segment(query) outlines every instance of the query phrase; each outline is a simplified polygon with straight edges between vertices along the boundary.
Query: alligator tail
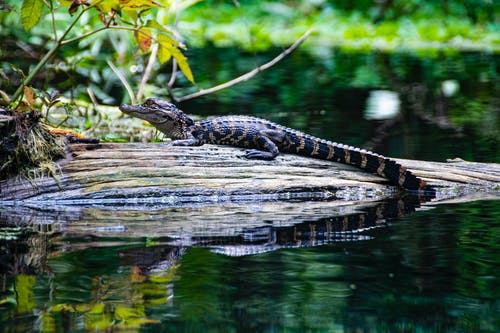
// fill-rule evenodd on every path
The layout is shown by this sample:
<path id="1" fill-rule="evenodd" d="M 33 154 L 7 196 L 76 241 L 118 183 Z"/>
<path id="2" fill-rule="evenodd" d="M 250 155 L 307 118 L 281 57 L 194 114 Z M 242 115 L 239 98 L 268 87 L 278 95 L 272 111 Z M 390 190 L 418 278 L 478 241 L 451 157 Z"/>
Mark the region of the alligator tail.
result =
<path id="1" fill-rule="evenodd" d="M 321 140 L 318 149 L 318 157 L 323 159 L 330 160 L 358 167 L 369 172 L 377 174 L 388 179 L 392 183 L 409 190 L 424 191 L 435 191 L 425 181 L 417 177 L 400 164 L 390 159 L 372 152 L 346 145 L 336 143 L 332 143 L 325 140 Z"/>

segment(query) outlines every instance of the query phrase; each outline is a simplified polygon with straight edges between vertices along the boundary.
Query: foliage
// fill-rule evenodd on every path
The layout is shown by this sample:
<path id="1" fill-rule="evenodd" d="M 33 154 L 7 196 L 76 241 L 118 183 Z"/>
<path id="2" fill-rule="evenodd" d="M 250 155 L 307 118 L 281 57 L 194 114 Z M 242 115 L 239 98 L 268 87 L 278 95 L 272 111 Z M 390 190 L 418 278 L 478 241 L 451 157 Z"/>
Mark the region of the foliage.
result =
<path id="1" fill-rule="evenodd" d="M 35 95 L 41 96 L 44 90 L 61 92 L 63 105 L 58 105 L 47 112 L 50 123 L 68 126 L 80 131 L 87 131 L 105 140 L 121 141 L 154 139 L 154 131 L 140 121 L 122 117 L 117 110 L 99 104 L 116 105 L 126 100 L 122 82 L 108 64 L 115 64 L 135 91 L 140 84 L 144 89 L 143 95 L 167 98 L 183 96 L 197 89 L 206 89 L 246 72 L 269 59 L 312 25 L 316 31 L 300 49 L 305 51 L 293 56 L 270 73 L 263 73 L 239 86 L 208 96 L 202 100 L 180 104 L 188 113 L 206 114 L 249 113 L 268 118 L 317 135 L 362 146 L 373 133 L 373 125 L 362 118 L 363 101 L 368 90 L 387 89 L 397 91 L 402 99 L 409 99 L 402 105 L 410 112 L 425 110 L 413 117 L 429 116 L 436 124 L 442 116 L 452 133 L 445 143 L 427 151 L 407 148 L 432 146 L 432 142 L 405 144 L 406 154 L 383 145 L 377 148 L 389 155 L 432 159 L 461 156 L 475 160 L 492 161 L 497 148 L 478 154 L 480 147 L 496 147 L 498 142 L 498 120 L 492 99 L 498 78 L 497 70 L 498 28 L 491 14 L 495 3 L 479 1 L 465 3 L 457 1 L 393 1 L 381 16 L 383 1 L 244 1 L 237 7 L 229 1 L 205 1 L 192 6 L 196 1 L 187 1 L 160 2 L 164 7 L 155 6 L 131 18 L 125 10 L 115 14 L 116 21 L 129 29 L 115 29 L 100 22 L 99 8 L 77 7 L 74 16 L 87 9 L 68 34 L 68 38 L 86 37 L 60 47 L 47 64 L 44 74 L 36 76 L 33 82 Z M 39 21 L 27 34 L 19 24 L 20 10 L 0 15 L 2 46 L 0 46 L 0 89 L 12 95 L 13 87 L 23 85 L 10 65 L 28 72 L 30 62 L 41 57 L 40 52 L 48 52 L 54 45 L 53 17 L 45 4 Z M 197 78 L 196 86 L 192 86 L 186 78 L 173 72 L 170 64 L 173 55 L 168 47 L 161 47 L 155 57 L 169 64 L 154 63 L 150 80 L 142 84 L 152 51 L 164 37 L 175 37 L 174 41 L 181 42 L 181 34 L 191 49 L 184 51 Z M 69 6 L 56 8 L 55 26 L 59 37 L 67 27 Z M 450 79 L 459 85 L 459 93 L 442 99 L 441 85 Z M 437 127 L 432 135 L 422 134 L 431 141 L 443 136 Z M 405 129 L 405 140 L 416 140 L 414 130 Z M 354 121 L 345 121 L 347 111 L 360 117 Z M 448 143 L 465 134 L 468 139 L 456 144 Z M 354 104 L 347 104 L 348 95 L 356 95 Z M 91 33 L 99 27 L 112 33 Z M 484 51 L 480 53 L 460 52 L 471 49 Z M 161 26 L 171 30 L 175 36 L 163 31 Z M 177 78 L 173 87 L 169 87 L 172 77 Z M 182 49 L 172 44 L 178 55 Z M 447 108 L 442 115 L 439 110 L 443 105 Z M 400 131 L 393 131 L 391 135 L 401 135 Z"/>
<path id="2" fill-rule="evenodd" d="M 158 59 L 162 64 L 172 57 L 177 61 L 181 70 L 189 81 L 193 83 L 194 79 L 186 59 L 179 49 L 185 49 L 185 45 L 176 40 L 175 31 L 159 22 L 154 16 L 158 14 L 158 8 L 164 5 L 152 0 L 132 0 L 128 1 L 108 0 L 89 1 L 85 0 L 59 1 L 24 0 L 21 9 L 21 18 L 25 31 L 31 31 L 39 22 L 47 9 L 49 13 L 48 17 L 52 26 L 52 43 L 48 51 L 45 55 L 30 72 L 11 98 L 15 101 L 20 97 L 23 91 L 23 87 L 29 85 L 49 60 L 63 46 L 87 39 L 99 32 L 106 30 L 126 30 L 133 31 L 140 49 L 145 52 L 149 50 L 152 43 L 157 43 L 160 51 Z M 67 6 L 68 8 L 62 24 L 60 18 Z M 87 21 L 87 24 L 77 28 L 77 24 Z M 65 27 L 61 32 L 57 29 L 61 26 Z M 155 35 L 150 31 L 155 30 Z M 75 18 L 70 17 L 76 14 Z M 95 21 L 100 20 L 100 24 Z"/>
<path id="3" fill-rule="evenodd" d="M 166 86 L 170 91 L 172 79 L 177 77 L 176 72 L 161 64 L 174 58 L 188 81 L 193 81 L 193 75 L 182 51 L 184 47 L 179 32 L 187 39 L 189 45 L 196 47 L 206 46 L 208 42 L 220 47 L 235 46 L 254 51 L 263 51 L 275 46 L 288 45 L 312 25 L 316 33 L 308 41 L 308 49 L 314 56 L 328 56 L 333 46 L 346 50 L 382 50 L 391 52 L 409 50 L 416 50 L 426 56 L 437 50 L 499 50 L 500 41 L 493 11 L 498 5 L 489 1 L 404 1 L 354 1 L 344 2 L 320 0 L 268 1 L 247 1 L 238 6 L 226 1 L 205 1 L 193 6 L 199 0 L 169 1 L 132 0 L 62 1 L 25 0 L 21 9 L 16 1 L 12 5 L 15 12 L 0 15 L 0 22 L 4 28 L 0 33 L 8 46 L 0 52 L 0 70 L 8 80 L 0 80 L 0 89 L 12 94 L 12 86 L 22 86 L 9 64 L 28 72 L 26 61 L 15 56 L 14 50 L 20 42 L 33 48 L 29 57 L 37 57 L 40 50 L 51 54 L 53 61 L 48 62 L 44 75 L 35 76 L 33 85 L 45 91 L 47 83 L 72 99 L 89 100 L 89 90 L 93 103 L 116 104 L 123 100 L 123 84 L 106 63 L 115 63 L 136 90 L 139 83 L 144 95 L 155 93 Z M 161 84 L 145 83 L 147 60 L 142 56 L 159 46 L 158 53 L 151 52 L 160 62 L 152 68 L 152 76 Z M 175 83 L 187 93 L 192 90 L 182 78 Z M 25 28 L 31 27 L 29 34 L 19 30 L 18 19 L 20 13 Z M 42 11 L 27 10 L 43 3 Z M 103 30 L 113 30 L 112 34 L 96 34 Z M 78 18 L 71 22 L 68 13 Z M 59 42 L 61 47 L 54 51 Z M 61 38 L 67 32 L 66 39 Z"/>
<path id="4" fill-rule="evenodd" d="M 267 49 L 271 46 L 281 46 L 289 44 L 303 31 L 312 26 L 316 31 L 316 38 L 309 39 L 309 47 L 341 47 L 347 49 L 364 50 L 371 49 L 390 51 L 440 49 L 483 50 L 487 49 L 500 50 L 500 41 L 494 12 L 500 9 L 498 2 L 485 1 L 429 1 L 413 0 L 375 1 L 369 0 L 349 1 L 303 0 L 282 2 L 274 1 L 244 3 L 241 10 L 224 1 L 207 1 L 186 11 L 179 26 L 181 31 L 189 38 L 189 44 L 199 47 L 211 42 L 219 47 L 237 46 L 250 50 L 258 51 Z M 248 23 L 251 36 L 241 23 L 241 11 Z"/>

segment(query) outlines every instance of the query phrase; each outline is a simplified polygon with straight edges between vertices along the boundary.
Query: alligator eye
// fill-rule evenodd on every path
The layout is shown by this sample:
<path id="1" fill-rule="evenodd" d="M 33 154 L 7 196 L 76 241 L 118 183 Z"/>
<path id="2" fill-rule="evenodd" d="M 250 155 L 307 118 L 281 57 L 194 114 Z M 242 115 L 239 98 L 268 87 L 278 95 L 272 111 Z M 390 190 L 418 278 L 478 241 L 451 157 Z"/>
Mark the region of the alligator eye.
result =
<path id="1" fill-rule="evenodd" d="M 154 99 L 148 98 L 150 99 L 147 99 L 144 103 L 145 106 L 152 107 L 156 106 L 156 103 Z"/>

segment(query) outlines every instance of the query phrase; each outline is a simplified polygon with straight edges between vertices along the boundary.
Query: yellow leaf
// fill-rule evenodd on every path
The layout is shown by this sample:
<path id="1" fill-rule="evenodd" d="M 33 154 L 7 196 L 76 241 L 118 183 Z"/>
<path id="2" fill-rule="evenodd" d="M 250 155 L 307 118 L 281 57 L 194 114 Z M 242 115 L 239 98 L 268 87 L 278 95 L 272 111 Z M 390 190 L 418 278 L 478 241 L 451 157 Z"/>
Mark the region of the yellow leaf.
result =
<path id="1" fill-rule="evenodd" d="M 88 331 L 113 331 L 109 329 L 114 326 L 115 322 L 114 318 L 108 313 L 105 313 L 101 314 L 90 314 L 84 317 L 84 321 L 85 327 Z"/>
<path id="2" fill-rule="evenodd" d="M 120 5 L 119 0 L 101 0 L 94 4 L 98 10 L 102 12 L 103 13 L 108 13 L 112 10 L 119 11 L 120 7 Z"/>
<path id="3" fill-rule="evenodd" d="M 74 312 L 75 310 L 72 304 L 62 303 L 61 304 L 57 304 L 51 307 L 50 310 L 52 312 L 61 312 L 63 311 Z"/>
<path id="4" fill-rule="evenodd" d="M 172 54 L 171 53 L 166 45 L 170 45 L 168 40 L 166 36 L 162 34 L 159 34 L 158 37 L 159 48 L 158 51 L 158 56 L 157 56 L 160 63 L 162 64 L 170 60 Z"/>
<path id="5" fill-rule="evenodd" d="M 49 312 L 43 311 L 41 315 L 41 322 L 42 332 L 47 333 L 52 332 L 56 332 L 56 328 L 55 319 Z"/>
<path id="6" fill-rule="evenodd" d="M 139 46 L 139 48 L 143 51 L 148 51 L 150 48 L 152 39 L 151 30 L 147 28 L 141 28 L 135 33 Z"/>
<path id="7" fill-rule="evenodd" d="M 137 329 L 146 324 L 150 324 L 159 323 L 162 321 L 158 320 L 145 318 L 136 318 L 118 323 L 116 327 L 120 330 L 128 330 Z"/>
<path id="8" fill-rule="evenodd" d="M 194 83 L 194 78 L 186 58 L 179 49 L 174 46 L 171 42 L 171 38 L 163 34 L 159 34 L 158 37 L 159 46 L 158 58 L 161 63 L 165 62 L 164 59 L 160 58 L 160 53 L 167 53 L 168 51 L 169 56 L 167 60 L 170 59 L 170 55 L 174 57 L 178 64 L 180 69 L 185 76 L 190 82 Z"/>
<path id="9" fill-rule="evenodd" d="M 151 0 L 119 0 L 119 1 L 121 8 L 126 9 L 144 9 L 154 7 L 158 7 L 162 6 L 161 4 L 155 1 Z"/>
<path id="10" fill-rule="evenodd" d="M 101 314 L 103 313 L 105 308 L 104 303 L 97 303 L 93 305 L 89 312 L 91 314 Z"/>
<path id="11" fill-rule="evenodd" d="M 145 314 L 144 309 L 134 308 L 118 305 L 115 308 L 115 318 L 122 320 L 129 320 L 132 318 L 141 318 L 145 316 Z"/>
<path id="12" fill-rule="evenodd" d="M 90 310 L 92 306 L 86 303 L 81 303 L 83 304 L 76 304 L 74 307 L 75 311 L 78 312 L 86 312 Z"/>
<path id="13" fill-rule="evenodd" d="M 169 51 L 173 54 L 172 55 L 176 60 L 182 72 L 190 82 L 194 83 L 194 78 L 190 68 L 186 57 L 182 54 L 180 50 L 174 47 L 172 47 Z"/>

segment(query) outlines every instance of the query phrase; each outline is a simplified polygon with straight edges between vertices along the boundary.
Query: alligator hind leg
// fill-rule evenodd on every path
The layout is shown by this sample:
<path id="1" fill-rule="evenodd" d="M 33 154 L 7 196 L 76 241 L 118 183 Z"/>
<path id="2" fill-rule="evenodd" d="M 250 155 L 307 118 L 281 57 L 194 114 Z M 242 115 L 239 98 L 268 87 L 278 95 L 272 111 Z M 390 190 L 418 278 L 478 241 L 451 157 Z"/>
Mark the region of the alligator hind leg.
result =
<path id="1" fill-rule="evenodd" d="M 261 135 L 256 139 L 257 143 L 262 150 L 253 149 L 247 151 L 245 157 L 251 159 L 256 159 L 271 160 L 275 158 L 279 154 L 279 150 L 276 144 L 270 139 L 266 135 Z"/>

